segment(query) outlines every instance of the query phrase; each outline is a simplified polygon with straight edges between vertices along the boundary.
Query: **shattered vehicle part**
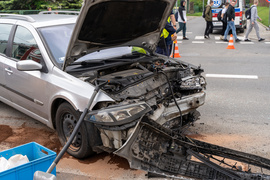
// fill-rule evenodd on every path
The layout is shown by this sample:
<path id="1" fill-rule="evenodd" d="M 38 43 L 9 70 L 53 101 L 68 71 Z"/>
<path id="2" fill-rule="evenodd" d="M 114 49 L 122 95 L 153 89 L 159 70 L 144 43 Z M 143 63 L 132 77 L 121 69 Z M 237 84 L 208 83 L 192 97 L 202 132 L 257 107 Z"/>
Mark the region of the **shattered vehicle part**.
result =
<path id="1" fill-rule="evenodd" d="M 128 138 L 137 122 L 146 114 L 151 119 L 159 124 L 171 129 L 178 129 L 188 125 L 199 119 L 200 114 L 196 109 L 205 103 L 205 92 L 202 90 L 205 89 L 206 83 L 202 75 L 203 70 L 199 67 L 194 66 L 172 59 L 165 60 L 159 57 L 154 58 L 146 55 L 137 54 L 132 62 L 126 62 L 121 66 L 116 66 L 108 68 L 97 69 L 87 73 L 79 74 L 75 71 L 68 72 L 77 76 L 87 82 L 95 84 L 99 84 L 105 82 L 109 82 L 101 88 L 116 101 L 109 103 L 104 102 L 100 103 L 98 108 L 87 115 L 85 119 L 95 124 L 100 132 L 101 143 L 104 148 L 119 149 Z M 184 83 L 185 89 L 181 88 Z"/>
<path id="2" fill-rule="evenodd" d="M 248 171 L 243 171 L 234 166 L 230 166 L 224 162 L 226 158 L 251 165 L 270 170 L 270 160 L 265 158 L 215 145 L 189 138 L 164 127 L 151 120 L 145 118 L 140 122 L 138 123 L 133 134 L 123 146 L 123 147 L 114 152 L 116 154 L 127 159 L 129 162 L 131 168 L 140 169 L 157 174 L 163 175 L 176 178 L 182 176 L 201 179 L 249 179 L 259 180 L 260 179 L 270 179 L 270 176 L 262 173 L 252 173 L 250 168 Z M 221 156 L 223 159 L 219 161 L 219 164 L 213 163 L 214 156 Z M 190 156 L 195 156 L 199 161 L 190 160 Z M 227 168 L 222 167 L 220 164 L 227 165 Z"/>

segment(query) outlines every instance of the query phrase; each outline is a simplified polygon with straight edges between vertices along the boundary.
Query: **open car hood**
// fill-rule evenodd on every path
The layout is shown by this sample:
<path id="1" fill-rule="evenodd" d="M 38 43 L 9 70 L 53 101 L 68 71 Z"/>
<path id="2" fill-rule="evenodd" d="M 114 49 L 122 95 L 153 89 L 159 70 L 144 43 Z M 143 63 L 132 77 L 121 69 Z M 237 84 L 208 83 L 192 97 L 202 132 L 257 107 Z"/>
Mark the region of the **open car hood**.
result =
<path id="1" fill-rule="evenodd" d="M 150 51 L 154 50 L 162 30 L 165 26 L 167 20 L 176 1 L 168 0 L 98 0 L 94 1 L 90 0 L 86 0 L 82 8 L 74 29 L 68 48 L 63 68 L 65 71 L 65 67 L 72 63 L 79 58 L 89 53 L 108 48 L 120 46 L 133 46 L 142 47 Z"/>

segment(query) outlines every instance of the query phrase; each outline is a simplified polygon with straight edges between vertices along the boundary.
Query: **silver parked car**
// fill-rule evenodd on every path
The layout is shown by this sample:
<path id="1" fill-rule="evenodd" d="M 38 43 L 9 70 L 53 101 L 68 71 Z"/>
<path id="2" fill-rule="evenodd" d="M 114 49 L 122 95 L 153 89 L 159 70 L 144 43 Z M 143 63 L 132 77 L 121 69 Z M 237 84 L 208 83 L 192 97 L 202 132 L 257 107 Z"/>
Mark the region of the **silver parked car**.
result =
<path id="1" fill-rule="evenodd" d="M 198 119 L 199 113 L 195 110 L 205 102 L 205 80 L 202 76 L 203 69 L 180 60 L 156 54 L 155 49 L 162 31 L 174 5 L 173 1 L 168 0 L 152 1 L 148 0 L 144 1 L 107 1 L 100 0 L 96 1 L 86 1 L 81 10 L 79 16 L 53 13 L 49 14 L 45 13 L 31 16 L 2 14 L 0 20 L 0 101 L 5 103 L 34 118 L 56 130 L 62 145 L 67 141 L 81 113 L 86 106 L 97 85 L 104 84 L 91 105 L 91 109 L 68 151 L 73 157 L 84 158 L 95 152 L 107 151 L 112 152 L 120 148 L 131 136 L 137 123 L 143 119 L 147 119 L 155 122 L 166 128 L 176 131 Z"/>

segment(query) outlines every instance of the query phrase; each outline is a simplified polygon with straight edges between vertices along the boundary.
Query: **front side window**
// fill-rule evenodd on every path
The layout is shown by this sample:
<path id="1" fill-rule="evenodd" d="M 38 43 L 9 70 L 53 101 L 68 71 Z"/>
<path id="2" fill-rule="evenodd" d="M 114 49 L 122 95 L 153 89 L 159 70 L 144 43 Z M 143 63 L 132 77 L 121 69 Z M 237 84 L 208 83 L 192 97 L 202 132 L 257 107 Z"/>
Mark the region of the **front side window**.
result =
<path id="1" fill-rule="evenodd" d="M 29 30 L 23 27 L 19 26 L 18 26 L 16 31 L 13 43 L 12 50 L 12 57 L 19 60 L 33 60 L 37 62 L 40 62 L 41 56 L 41 54 L 39 50 L 36 42 L 33 36 Z"/>
<path id="2" fill-rule="evenodd" d="M 13 25 L 7 24 L 0 24 L 0 54 L 6 54 L 6 52 L 7 44 L 10 33 L 12 26 Z"/>

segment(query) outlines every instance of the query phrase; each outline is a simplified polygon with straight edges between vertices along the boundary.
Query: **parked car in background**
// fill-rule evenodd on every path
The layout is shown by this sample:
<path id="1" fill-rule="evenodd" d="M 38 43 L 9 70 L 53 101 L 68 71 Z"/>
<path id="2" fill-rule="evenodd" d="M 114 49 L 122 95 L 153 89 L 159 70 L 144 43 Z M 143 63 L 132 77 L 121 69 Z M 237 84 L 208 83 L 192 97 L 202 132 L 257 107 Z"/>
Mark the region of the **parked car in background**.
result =
<path id="1" fill-rule="evenodd" d="M 86 1 L 79 15 L 69 15 L 53 13 L 49 14 L 44 13 L 32 16 L 0 14 L 0 101 L 1 101 L 36 119 L 57 131 L 61 143 L 65 144 L 78 120 L 80 115 L 86 106 L 97 85 L 107 82 L 101 89 L 91 106 L 92 110 L 87 116 L 68 151 L 73 157 L 84 158 L 95 152 L 106 151 L 113 151 L 120 148 L 129 138 L 138 122 L 143 118 L 154 121 L 167 128 L 176 130 L 197 120 L 199 115 L 196 109 L 205 103 L 205 94 L 204 89 L 206 85 L 205 79 L 201 74 L 204 70 L 199 66 L 195 66 L 179 60 L 156 54 L 155 49 L 159 40 L 160 34 L 175 3 L 169 0 L 153 1 L 104 1 Z"/>

